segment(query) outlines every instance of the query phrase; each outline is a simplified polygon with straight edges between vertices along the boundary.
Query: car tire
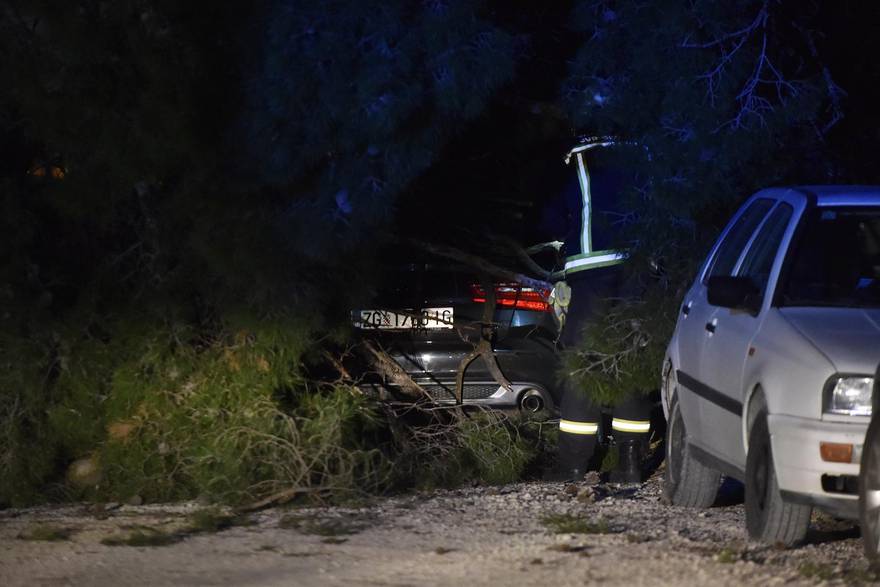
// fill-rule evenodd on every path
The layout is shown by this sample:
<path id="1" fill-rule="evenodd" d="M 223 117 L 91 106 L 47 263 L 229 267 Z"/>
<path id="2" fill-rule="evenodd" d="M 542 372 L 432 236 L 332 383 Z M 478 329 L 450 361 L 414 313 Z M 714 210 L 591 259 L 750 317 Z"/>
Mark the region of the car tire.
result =
<path id="1" fill-rule="evenodd" d="M 756 416 L 749 435 L 748 455 L 746 460 L 745 497 L 746 524 L 749 537 L 766 543 L 792 546 L 801 542 L 806 537 L 813 506 L 786 502 L 782 498 L 776 477 L 769 432 L 766 409 L 762 409 Z"/>
<path id="2" fill-rule="evenodd" d="M 859 482 L 859 519 L 865 555 L 873 565 L 877 565 L 880 560 L 880 418 L 873 417 L 866 433 L 861 460 Z"/>
<path id="3" fill-rule="evenodd" d="M 670 405 L 666 439 L 666 469 L 664 479 L 664 492 L 668 500 L 674 505 L 697 508 L 706 508 L 712 505 L 716 498 L 721 476 L 720 472 L 701 463 L 694 458 L 689 443 L 683 416 L 676 395 Z"/>

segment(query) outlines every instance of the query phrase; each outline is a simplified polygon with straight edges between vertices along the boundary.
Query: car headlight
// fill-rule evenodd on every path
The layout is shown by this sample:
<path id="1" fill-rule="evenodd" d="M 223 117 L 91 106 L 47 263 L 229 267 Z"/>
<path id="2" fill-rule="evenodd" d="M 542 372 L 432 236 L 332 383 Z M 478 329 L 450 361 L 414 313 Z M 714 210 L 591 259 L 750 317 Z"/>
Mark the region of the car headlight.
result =
<path id="1" fill-rule="evenodd" d="M 870 416 L 872 412 L 872 394 L 874 378 L 862 376 L 835 376 L 826 383 L 825 400 L 825 412 L 829 414 Z"/>

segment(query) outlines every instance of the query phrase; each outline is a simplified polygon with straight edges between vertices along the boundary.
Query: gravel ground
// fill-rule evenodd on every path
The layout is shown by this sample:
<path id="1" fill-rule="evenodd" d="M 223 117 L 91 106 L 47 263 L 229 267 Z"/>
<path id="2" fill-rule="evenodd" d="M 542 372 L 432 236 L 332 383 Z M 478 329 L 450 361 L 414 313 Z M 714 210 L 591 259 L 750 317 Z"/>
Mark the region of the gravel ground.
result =
<path id="1" fill-rule="evenodd" d="M 597 583 L 626 585 L 861 584 L 876 580 L 863 559 L 858 530 L 850 523 L 815 515 L 807 546 L 788 550 L 747 542 L 741 503 L 697 511 L 664 505 L 659 474 L 639 487 L 620 487 L 587 481 L 576 484 L 531 483 L 433 492 L 377 500 L 361 507 L 274 508 L 249 516 L 250 524 L 215 532 L 183 533 L 202 506 L 192 503 L 169 506 L 50 507 L 0 511 L 0 585 L 268 585 L 326 586 L 339 585 L 437 586 L 522 585 L 561 586 Z M 134 534 L 174 538 L 177 542 L 164 546 L 106 545 L 102 541 Z M 737 490 L 729 485 L 724 499 L 735 503 Z"/>

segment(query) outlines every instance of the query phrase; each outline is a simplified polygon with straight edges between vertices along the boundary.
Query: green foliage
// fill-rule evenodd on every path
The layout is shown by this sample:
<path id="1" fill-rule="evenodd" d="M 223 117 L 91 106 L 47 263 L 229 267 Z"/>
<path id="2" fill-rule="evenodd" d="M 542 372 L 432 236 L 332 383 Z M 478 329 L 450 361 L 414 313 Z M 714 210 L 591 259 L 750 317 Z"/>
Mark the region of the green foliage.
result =
<path id="1" fill-rule="evenodd" d="M 190 518 L 190 522 L 186 529 L 187 533 L 216 533 L 237 526 L 246 526 L 254 523 L 249 518 L 232 514 L 225 513 L 215 508 L 207 508 L 195 512 Z"/>
<path id="2" fill-rule="evenodd" d="M 182 540 L 184 536 L 178 533 L 171 533 L 151 528 L 146 528 L 141 530 L 136 530 L 126 535 L 106 537 L 99 542 L 103 545 L 108 546 L 156 547 L 167 546 L 175 544 Z"/>
<path id="3" fill-rule="evenodd" d="M 414 485 L 421 489 L 456 486 L 466 482 L 479 482 L 487 484 L 503 484 L 519 480 L 538 453 L 539 442 L 529 430 L 526 422 L 493 412 L 479 411 L 467 414 L 455 410 L 445 414 L 441 412 L 428 422 L 408 423 L 393 428 L 397 455 L 394 466 L 395 482 L 398 486 Z"/>
<path id="4" fill-rule="evenodd" d="M 18 539 L 30 541 L 50 541 L 50 542 L 70 540 L 71 536 L 76 532 L 76 529 L 67 527 L 61 527 L 49 525 L 39 525 L 24 531 L 17 536 Z"/>
<path id="5" fill-rule="evenodd" d="M 579 346 L 564 355 L 562 367 L 566 375 L 581 382 L 580 388 L 588 390 L 593 400 L 603 405 L 613 405 L 623 402 L 631 394 L 645 394 L 657 388 L 666 344 L 673 331 L 677 314 L 676 299 L 669 299 L 675 294 L 661 287 L 656 282 L 646 289 L 640 297 L 600 302 L 599 318 L 584 328 Z"/>
<path id="6" fill-rule="evenodd" d="M 606 534 L 610 532 L 607 520 L 600 518 L 594 522 L 581 517 L 569 514 L 554 514 L 546 516 L 542 519 L 542 523 L 551 531 L 558 534 Z"/>
<path id="7" fill-rule="evenodd" d="M 725 547 L 718 551 L 715 557 L 718 562 L 724 564 L 732 564 L 741 561 L 743 558 L 742 553 L 737 549 L 730 547 Z"/>
<path id="8" fill-rule="evenodd" d="M 258 329 L 219 333 L 215 338 L 192 344 L 193 331 L 185 327 L 167 327 L 110 336 L 106 342 L 90 339 L 58 345 L 58 375 L 42 397 L 4 387 L 0 396 L 8 407 L 1 422 L 4 432 L 0 449 L 4 456 L 0 488 L 0 503 L 19 503 L 34 499 L 49 484 L 62 482 L 65 468 L 73 459 L 92 456 L 99 464 L 103 478 L 97 487 L 83 490 L 108 499 L 123 499 L 136 494 L 148 500 L 163 500 L 201 495 L 232 502 L 263 496 L 291 486 L 320 486 L 332 491 L 371 490 L 381 484 L 387 466 L 383 456 L 370 442 L 377 423 L 371 408 L 345 387 L 320 391 L 309 388 L 298 371 L 301 355 L 308 342 L 298 338 L 304 330 L 297 323 L 277 318 Z M 281 396 L 288 397 L 290 409 L 281 409 Z M 26 397 L 32 405 L 18 408 Z M 27 476 L 13 475 L 19 471 L 31 471 Z M 119 323 L 121 333 L 129 325 Z"/>
<path id="9" fill-rule="evenodd" d="M 51 356 L 52 373 L 42 384 L 43 394 L 31 394 L 27 388 L 2 387 L 0 397 L 7 407 L 1 420 L 0 505 L 20 505 L 43 499 L 81 497 L 119 501 L 137 495 L 149 502 L 202 497 L 229 503 L 249 502 L 297 487 L 338 498 L 385 491 L 393 487 L 453 485 L 476 480 L 491 485 L 519 480 L 545 440 L 532 422 L 489 412 L 465 414 L 453 410 L 443 417 L 422 422 L 404 422 L 347 387 L 315 387 L 304 379 L 299 365 L 312 343 L 302 337 L 307 330 L 294 319 L 278 316 L 268 322 L 247 322 L 248 328 L 222 328 L 208 338 L 191 325 L 178 324 L 150 327 L 139 321 L 104 323 L 101 338 L 72 332 L 58 333 L 49 352 L 32 349 L 35 372 Z M 83 487 L 65 482 L 65 470 L 76 459 L 88 459 L 98 467 L 99 482 Z M 7 369 L 7 375 L 20 376 L 20 369 Z M 217 520 L 207 515 L 203 527 Z"/>
<path id="10" fill-rule="evenodd" d="M 343 491 L 358 486 L 368 488 L 375 483 L 382 459 L 376 450 L 359 448 L 372 423 L 368 407 L 343 388 L 324 393 L 310 393 L 298 377 L 293 364 L 285 359 L 287 341 L 239 332 L 232 340 L 203 352 L 189 373 L 171 357 L 154 365 L 139 365 L 128 394 L 137 431 L 132 437 L 106 443 L 102 451 L 108 491 L 124 494 L 138 493 L 148 499 L 166 499 L 202 493 L 217 499 L 236 501 L 262 496 L 293 486 L 325 486 Z M 280 410 L 274 395 L 282 391 L 295 395 L 296 406 L 288 413 Z"/>
<path id="11" fill-rule="evenodd" d="M 49 450 L 35 450 L 34 439 L 46 439 L 49 431 L 45 418 L 45 407 L 47 391 L 46 379 L 51 361 L 51 351 L 49 346 L 0 333 L 0 422 L 0 478 L 4 487 L 0 494 L 0 503 L 22 503 L 32 498 L 35 484 L 39 484 L 55 472 L 56 466 L 51 440 Z"/>
<path id="12" fill-rule="evenodd" d="M 506 427 L 493 416 L 482 415 L 461 422 L 460 429 L 454 432 L 462 440 L 458 454 L 462 468 L 461 474 L 467 479 L 474 479 L 489 484 L 501 484 L 514 482 L 520 478 L 533 453 L 531 448 L 520 435 L 518 430 Z"/>

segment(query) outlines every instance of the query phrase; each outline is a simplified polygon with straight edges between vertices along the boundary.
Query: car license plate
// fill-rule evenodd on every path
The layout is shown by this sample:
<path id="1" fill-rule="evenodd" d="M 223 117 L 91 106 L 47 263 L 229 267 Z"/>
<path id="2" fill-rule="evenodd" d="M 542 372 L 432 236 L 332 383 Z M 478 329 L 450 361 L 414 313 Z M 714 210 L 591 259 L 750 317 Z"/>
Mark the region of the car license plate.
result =
<path id="1" fill-rule="evenodd" d="M 379 309 L 375 310 L 361 310 L 353 312 L 352 318 L 355 327 L 365 329 L 402 330 L 435 329 L 453 329 L 453 319 L 454 315 L 452 307 L 441 307 L 439 308 L 427 308 L 419 310 L 404 310 L 392 311 Z"/>

